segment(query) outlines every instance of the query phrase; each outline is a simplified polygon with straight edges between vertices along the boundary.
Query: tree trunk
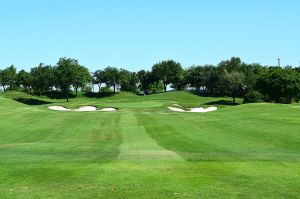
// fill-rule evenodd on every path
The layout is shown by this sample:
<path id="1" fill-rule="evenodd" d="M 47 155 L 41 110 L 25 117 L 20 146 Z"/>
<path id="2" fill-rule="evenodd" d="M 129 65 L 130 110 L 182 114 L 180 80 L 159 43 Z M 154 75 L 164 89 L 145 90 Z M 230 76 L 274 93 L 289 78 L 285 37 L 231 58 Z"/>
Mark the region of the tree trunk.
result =
<path id="1" fill-rule="evenodd" d="M 167 84 L 164 83 L 164 92 L 168 91 L 167 90 Z"/>
<path id="2" fill-rule="evenodd" d="M 116 91 L 115 92 L 116 89 L 116 85 L 115 84 L 113 85 L 114 89 L 114 94 Z"/>
<path id="3" fill-rule="evenodd" d="M 98 92 L 99 94 L 101 91 L 101 84 L 97 84 L 99 89 Z"/>
<path id="4" fill-rule="evenodd" d="M 68 90 L 66 89 L 65 93 L 66 95 L 67 102 L 69 102 Z"/>
<path id="5" fill-rule="evenodd" d="M 78 92 L 78 88 L 76 86 L 75 90 L 76 94 L 75 95 L 77 98 Z"/>
<path id="6" fill-rule="evenodd" d="M 236 98 L 237 97 L 233 96 L 233 104 L 237 103 L 236 102 Z"/>

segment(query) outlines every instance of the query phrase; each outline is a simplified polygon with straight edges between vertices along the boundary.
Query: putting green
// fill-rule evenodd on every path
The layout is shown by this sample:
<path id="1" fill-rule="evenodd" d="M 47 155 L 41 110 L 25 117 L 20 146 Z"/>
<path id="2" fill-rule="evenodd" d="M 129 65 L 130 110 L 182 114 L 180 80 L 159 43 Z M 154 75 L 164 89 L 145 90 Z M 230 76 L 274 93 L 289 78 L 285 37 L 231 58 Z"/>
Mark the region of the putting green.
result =
<path id="1" fill-rule="evenodd" d="M 55 100 L 44 97 L 41 98 L 14 92 L 0 94 L 0 198 L 300 198 L 300 111 L 298 104 L 287 105 L 273 104 L 252 104 L 233 106 L 226 105 L 230 98 L 221 98 L 201 97 L 185 92 L 172 92 L 146 96 L 137 96 L 127 92 L 104 98 L 89 98 L 81 96 L 67 103 L 63 100 Z M 118 112 L 68 112 L 52 111 L 47 108 L 52 105 L 75 109 L 81 106 L 112 107 L 118 108 Z M 188 107 L 203 107 L 218 106 L 218 111 L 206 113 L 176 113 L 167 108 L 175 103 Z"/>

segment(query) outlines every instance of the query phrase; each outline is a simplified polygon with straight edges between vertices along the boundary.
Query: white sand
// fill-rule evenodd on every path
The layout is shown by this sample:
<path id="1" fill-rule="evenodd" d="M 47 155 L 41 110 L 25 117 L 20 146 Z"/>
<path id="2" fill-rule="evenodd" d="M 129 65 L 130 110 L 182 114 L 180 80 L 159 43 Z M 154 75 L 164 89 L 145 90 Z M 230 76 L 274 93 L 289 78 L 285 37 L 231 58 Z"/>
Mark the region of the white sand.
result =
<path id="1" fill-rule="evenodd" d="M 65 107 L 61 106 L 49 106 L 48 108 L 52 110 L 63 111 L 68 111 L 71 109 L 66 109 Z"/>
<path id="2" fill-rule="evenodd" d="M 52 110 L 61 111 L 71 111 L 86 112 L 99 111 L 106 112 L 110 112 L 117 111 L 117 109 L 115 108 L 107 108 L 97 109 L 97 107 L 91 106 L 83 106 L 77 109 L 68 109 L 62 106 L 49 106 L 48 108 Z"/>
<path id="3" fill-rule="evenodd" d="M 86 112 L 93 111 L 97 111 L 97 108 L 93 106 L 83 106 L 77 109 L 74 110 L 76 111 Z"/>
<path id="4" fill-rule="evenodd" d="M 172 107 L 168 107 L 170 110 L 178 112 L 186 112 L 186 111 L 180 108 Z"/>
<path id="5" fill-rule="evenodd" d="M 189 107 L 190 111 L 187 111 L 180 108 L 170 107 L 168 107 L 170 110 L 178 112 L 202 112 L 200 113 L 215 111 L 217 110 L 217 107 L 213 107 L 205 108 L 201 107 L 197 108 L 190 108 Z"/>
<path id="6" fill-rule="evenodd" d="M 103 109 L 99 109 L 98 111 L 109 112 L 117 111 L 117 109 L 115 108 L 101 108 Z"/>

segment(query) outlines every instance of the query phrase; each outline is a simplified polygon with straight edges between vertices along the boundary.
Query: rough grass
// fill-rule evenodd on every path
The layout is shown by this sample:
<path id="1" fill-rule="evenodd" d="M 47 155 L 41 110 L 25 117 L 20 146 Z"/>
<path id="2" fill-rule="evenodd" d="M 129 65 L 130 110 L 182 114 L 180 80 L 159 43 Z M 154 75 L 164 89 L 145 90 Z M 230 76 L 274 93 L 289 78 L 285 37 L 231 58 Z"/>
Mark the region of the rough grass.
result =
<path id="1" fill-rule="evenodd" d="M 124 93 L 102 98 L 89 98 L 82 96 L 67 103 L 62 99 L 57 100 L 44 97 L 34 97 L 16 92 L 0 94 L 0 198 L 300 198 L 300 192 L 300 108 L 298 104 L 289 105 L 267 104 L 251 104 L 235 106 L 226 106 L 226 103 L 216 103 L 232 100 L 228 98 L 201 97 L 184 92 L 172 92 L 146 96 L 137 96 L 130 93 Z M 84 105 L 93 105 L 99 107 L 115 107 L 121 109 L 116 112 L 63 112 L 48 110 L 49 103 L 74 108 Z M 221 107 L 218 111 L 209 113 L 175 113 L 166 108 L 175 103 L 188 107 L 215 104 Z M 28 99 L 26 100 L 11 100 L 12 95 L 14 99 Z"/>

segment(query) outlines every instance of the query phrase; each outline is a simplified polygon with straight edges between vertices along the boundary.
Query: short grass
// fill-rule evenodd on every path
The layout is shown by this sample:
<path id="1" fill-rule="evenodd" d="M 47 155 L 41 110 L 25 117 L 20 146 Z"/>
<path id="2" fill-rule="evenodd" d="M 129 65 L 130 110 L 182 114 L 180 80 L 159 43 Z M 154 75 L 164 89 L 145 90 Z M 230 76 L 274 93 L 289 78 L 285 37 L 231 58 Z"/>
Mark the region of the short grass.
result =
<path id="1" fill-rule="evenodd" d="M 185 92 L 172 92 L 146 96 L 139 96 L 129 93 L 123 93 L 103 98 L 89 98 L 81 96 L 68 103 L 63 100 L 56 100 L 13 92 L 0 95 L 0 198 L 300 198 L 300 105 L 252 104 L 233 106 L 223 105 L 231 98 L 221 98 L 201 97 Z M 66 112 L 52 111 L 46 108 L 50 105 L 59 105 L 74 108 L 84 105 L 93 105 L 99 107 L 117 107 L 119 112 Z M 209 106 L 214 103 L 221 109 L 210 113 L 178 113 L 170 111 L 167 107 L 176 103 L 186 107 Z"/>

